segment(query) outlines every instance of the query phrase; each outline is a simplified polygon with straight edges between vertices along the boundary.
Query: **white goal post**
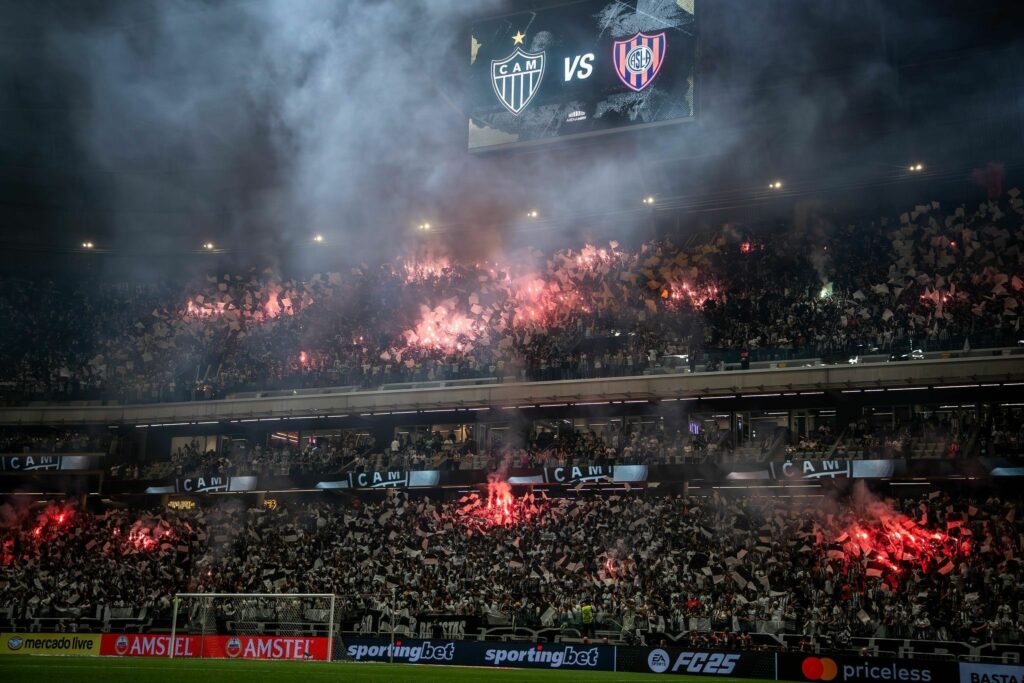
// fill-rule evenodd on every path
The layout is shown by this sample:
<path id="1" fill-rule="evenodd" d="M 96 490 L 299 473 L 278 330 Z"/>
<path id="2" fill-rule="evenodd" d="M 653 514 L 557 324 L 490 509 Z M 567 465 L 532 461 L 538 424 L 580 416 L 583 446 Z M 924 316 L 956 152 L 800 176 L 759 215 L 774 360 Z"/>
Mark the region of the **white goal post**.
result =
<path id="1" fill-rule="evenodd" d="M 333 654 L 336 598 L 335 594 L 219 593 L 177 593 L 173 600 L 170 638 L 169 657 L 174 658 L 176 637 L 189 635 L 210 636 L 314 636 L 327 638 L 327 661 L 331 660 Z M 206 640 L 200 638 L 200 648 Z M 201 651 L 198 656 L 202 657 L 205 653 Z"/>

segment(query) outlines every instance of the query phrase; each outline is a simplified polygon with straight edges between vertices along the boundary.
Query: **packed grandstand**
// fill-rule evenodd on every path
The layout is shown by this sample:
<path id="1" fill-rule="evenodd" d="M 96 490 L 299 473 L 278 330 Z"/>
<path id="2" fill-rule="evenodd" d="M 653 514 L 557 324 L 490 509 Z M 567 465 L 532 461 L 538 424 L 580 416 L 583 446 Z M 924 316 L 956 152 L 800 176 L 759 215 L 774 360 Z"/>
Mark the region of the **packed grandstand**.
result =
<path id="1" fill-rule="evenodd" d="M 0 299 L 10 334 L 0 336 L 5 408 L 0 450 L 6 497 L 0 504 L 0 634 L 9 651 L 44 652 L 60 647 L 86 654 L 451 663 L 802 677 L 807 680 L 875 680 L 874 667 L 917 666 L 933 680 L 973 671 L 1014 673 L 1024 646 L 1021 499 L 1010 483 L 1024 472 L 1024 409 L 1019 399 L 1024 199 L 1013 189 L 968 209 L 929 202 L 896 216 L 820 231 L 787 226 L 743 232 L 729 225 L 678 247 L 668 238 L 628 245 L 613 241 L 472 264 L 425 248 L 397 262 L 285 280 L 273 271 L 209 276 L 201 285 L 6 281 Z M 455 391 L 491 391 L 467 406 Z M 590 381 L 629 382 L 628 392 Z M 647 377 L 676 384 L 635 385 Z"/>
<path id="2" fill-rule="evenodd" d="M 333 593 L 339 596 L 338 618 L 355 632 L 367 617 L 393 624 L 401 635 L 443 636 L 418 627 L 418 620 L 444 615 L 480 625 L 580 633 L 582 604 L 596 610 L 595 629 L 619 641 L 731 648 L 781 648 L 779 633 L 838 651 L 853 648 L 853 636 L 980 644 L 1023 642 L 1020 497 L 989 494 L 954 498 L 947 494 L 908 495 L 890 502 L 862 492 L 850 500 L 770 498 L 736 500 L 633 493 L 548 497 L 547 493 L 517 496 L 495 513 L 494 501 L 474 494 L 442 501 L 393 492 L 379 499 L 343 504 L 297 503 L 270 508 L 228 504 L 182 512 L 160 508 L 87 512 L 56 504 L 24 514 L 16 527 L 5 529 L 0 596 L 2 623 L 17 630 L 40 625 L 71 632 L 88 632 L 113 622 L 132 629 L 169 627 L 173 595 L 180 593 Z"/>
<path id="3" fill-rule="evenodd" d="M 518 406 L 518 419 L 495 430 L 486 417 L 430 416 L 430 409 L 301 418 L 294 428 L 261 423 L 261 418 L 130 425 L 7 425 L 0 434 L 0 449 L 16 486 L 67 487 L 82 497 L 12 496 L 0 507 L 0 628 L 17 633 L 132 634 L 137 638 L 228 632 L 269 638 L 331 635 L 346 656 L 395 660 L 379 639 L 518 640 L 672 650 L 884 656 L 900 648 L 935 657 L 1004 658 L 1023 647 L 1020 493 L 1002 485 L 962 485 L 1018 466 L 1024 447 L 1022 408 L 1013 398 L 1014 374 L 964 378 L 948 370 L 953 394 L 918 386 L 911 406 L 890 392 L 880 407 L 857 388 L 856 405 L 841 406 L 846 384 L 823 384 L 801 412 L 772 401 L 664 410 L 655 398 L 592 409 L 593 403 Z M 795 251 L 727 229 L 680 249 L 665 240 L 635 246 L 587 244 L 507 265 L 420 260 L 284 281 L 270 273 L 210 277 L 201 288 L 106 286 L 85 290 L 16 282 L 4 289 L 5 307 L 21 334 L 5 336 L 10 409 L 98 407 L 209 399 L 204 405 L 300 398 L 323 386 L 319 401 L 441 387 L 450 379 L 495 386 L 668 375 L 743 374 L 752 364 L 796 373 L 821 367 L 913 369 L 927 351 L 941 366 L 972 355 L 1017 354 L 1021 201 L 1015 189 L 968 212 L 928 204 Z M 86 457 L 86 484 L 69 485 L 62 461 Z M 208 608 L 182 607 L 175 595 L 221 594 Z M 111 651 L 173 646 L 119 636 Z M 43 296 L 54 315 L 40 319 L 19 298 Z M 887 464 L 879 474 L 856 474 L 854 462 Z M 412 473 L 439 473 L 433 487 L 413 484 Z M 292 595 L 306 596 L 287 606 L 263 596 Z M 867 229 L 882 246 L 863 254 Z M 637 480 L 616 473 L 643 467 Z M 238 490 L 229 481 L 259 482 Z"/>
<path id="4" fill-rule="evenodd" d="M 665 673 L 734 681 L 1024 683 L 1024 184 L 1022 7 L 991 1 L 752 3 L 747 0 L 378 0 L 373 2 L 101 0 L 56 8 L 41 0 L 0 9 L 0 254 L 0 682 L 303 679 L 409 680 L 507 678 L 627 681 Z"/>
<path id="5" fill-rule="evenodd" d="M 731 225 L 676 246 L 670 237 L 632 245 L 583 243 L 556 251 L 509 255 L 508 260 L 465 263 L 425 245 L 391 263 L 285 279 L 272 271 L 211 275 L 202 284 L 73 283 L 6 280 L 0 290 L 0 308 L 9 330 L 0 341 L 0 379 L 8 400 L 57 399 L 114 399 L 128 403 L 220 398 L 242 392 L 339 386 L 377 387 L 397 383 L 459 379 L 559 380 L 634 375 L 662 368 L 705 370 L 759 360 L 832 359 L 909 353 L 913 350 L 954 350 L 1016 346 L 1021 339 L 1018 311 L 1024 299 L 1020 243 L 1024 235 L 1024 199 L 1017 188 L 973 206 L 942 207 L 937 201 L 913 206 L 901 214 L 848 224 L 822 216 L 818 224 L 739 230 Z"/>

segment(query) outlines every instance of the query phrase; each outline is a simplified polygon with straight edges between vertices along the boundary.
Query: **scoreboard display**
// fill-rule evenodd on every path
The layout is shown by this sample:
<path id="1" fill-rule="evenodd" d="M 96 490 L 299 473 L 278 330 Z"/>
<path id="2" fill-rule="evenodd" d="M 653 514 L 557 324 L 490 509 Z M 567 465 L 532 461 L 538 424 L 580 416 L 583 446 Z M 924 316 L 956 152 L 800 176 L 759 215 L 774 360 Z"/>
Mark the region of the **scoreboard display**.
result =
<path id="1" fill-rule="evenodd" d="M 583 0 L 536 11 L 515 13 L 476 22 L 470 29 L 470 66 L 467 97 L 469 150 L 481 150 L 612 132 L 626 128 L 664 124 L 694 117 L 694 85 L 697 35 L 693 0 Z"/>

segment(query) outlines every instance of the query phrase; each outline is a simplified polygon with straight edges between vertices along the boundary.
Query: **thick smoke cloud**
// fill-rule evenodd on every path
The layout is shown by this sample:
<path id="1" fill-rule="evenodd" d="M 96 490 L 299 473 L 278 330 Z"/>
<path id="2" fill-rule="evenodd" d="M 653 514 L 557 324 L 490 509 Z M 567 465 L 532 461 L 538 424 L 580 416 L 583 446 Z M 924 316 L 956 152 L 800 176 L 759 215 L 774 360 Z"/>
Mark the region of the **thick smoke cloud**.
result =
<path id="1" fill-rule="evenodd" d="M 110 197 L 115 227 L 122 235 L 179 235 L 183 228 L 217 236 L 224 246 L 259 248 L 266 252 L 321 232 L 345 245 L 351 256 L 368 259 L 391 257 L 414 221 L 457 222 L 483 232 L 492 220 L 521 216 L 526 207 L 542 206 L 547 218 L 564 218 L 617 198 L 636 198 L 649 189 L 650 174 L 639 168 L 636 152 L 615 144 L 581 162 L 552 151 L 501 159 L 475 157 L 465 152 L 465 120 L 461 108 L 460 68 L 469 49 L 465 28 L 472 18 L 508 10 L 508 3 L 451 0 L 327 3 L 312 0 L 214 3 L 187 0 L 171 3 L 110 0 L 105 12 L 52 35 L 68 65 L 78 65 L 89 104 L 79 110 L 75 130 L 94 163 L 111 174 Z M 718 153 L 735 145 L 734 134 L 716 132 Z M 543 236 L 527 233 L 518 243 L 535 244 Z"/>
<path id="2" fill-rule="evenodd" d="M 951 102 L 941 82 L 915 81 L 896 69 L 901 50 L 919 50 L 938 34 L 950 45 L 974 46 L 983 18 L 968 27 L 956 16 L 938 16 L 928 3 L 809 3 L 798 13 L 791 3 L 708 2 L 697 5 L 701 34 L 697 124 L 663 128 L 656 134 L 590 141 L 567 149 L 554 146 L 505 156 L 467 154 L 461 80 L 469 43 L 466 28 L 473 18 L 524 9 L 510 0 L 384 0 L 341 2 L 311 0 L 209 1 L 101 0 L 66 11 L 40 12 L 35 23 L 60 91 L 67 92 L 70 136 L 83 152 L 81 170 L 99 186 L 91 200 L 104 206 L 101 216 L 122 246 L 133 242 L 151 252 L 212 237 L 225 246 L 270 255 L 321 232 L 352 260 L 390 259 L 418 221 L 459 224 L 459 240 L 492 248 L 566 237 L 591 214 L 608 213 L 620 237 L 648 223 L 630 208 L 645 194 L 693 196 L 693 210 L 752 200 L 737 188 L 761 187 L 775 173 L 853 181 L 858 163 L 876 174 L 881 162 L 903 163 L 976 112 L 1004 112 L 991 100 L 1005 101 L 1006 66 L 980 52 L 979 65 L 953 61 L 942 68 L 972 74 L 976 82 L 999 82 L 987 90 L 977 86 Z M 568 227 L 554 235 L 529 232 L 523 214 L 530 207 Z M 902 101 L 914 97 L 913 135 L 900 127 Z"/>
<path id="3" fill-rule="evenodd" d="M 69 64 L 78 64 L 89 98 L 75 123 L 93 161 L 114 176 L 111 199 L 127 233 L 142 215 L 171 229 L 182 218 L 221 235 L 230 230 L 236 246 L 256 235 L 267 236 L 266 247 L 319 232 L 358 239 L 362 246 L 385 245 L 391 236 L 382 226 L 403 224 L 453 180 L 446 158 L 462 159 L 459 136 L 465 125 L 453 95 L 453 52 L 466 18 L 466 3 L 453 0 L 330 3 L 305 0 L 273 0 L 266 2 L 111 2 L 104 14 L 54 34 L 52 39 Z M 494 10 L 496 3 L 473 3 L 473 12 Z"/>

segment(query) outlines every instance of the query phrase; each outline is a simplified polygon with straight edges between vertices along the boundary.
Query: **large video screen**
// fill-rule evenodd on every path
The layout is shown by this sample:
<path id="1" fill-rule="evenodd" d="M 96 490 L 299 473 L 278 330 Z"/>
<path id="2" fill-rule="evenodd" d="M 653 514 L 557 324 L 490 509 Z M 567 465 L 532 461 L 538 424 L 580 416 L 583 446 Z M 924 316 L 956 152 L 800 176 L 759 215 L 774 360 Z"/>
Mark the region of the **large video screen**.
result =
<path id="1" fill-rule="evenodd" d="M 469 150 L 479 150 L 617 131 L 632 127 L 667 123 L 693 118 L 696 45 L 695 0 L 583 0 L 534 12 L 522 12 L 479 21 L 471 26 L 470 76 L 467 97 Z"/>

